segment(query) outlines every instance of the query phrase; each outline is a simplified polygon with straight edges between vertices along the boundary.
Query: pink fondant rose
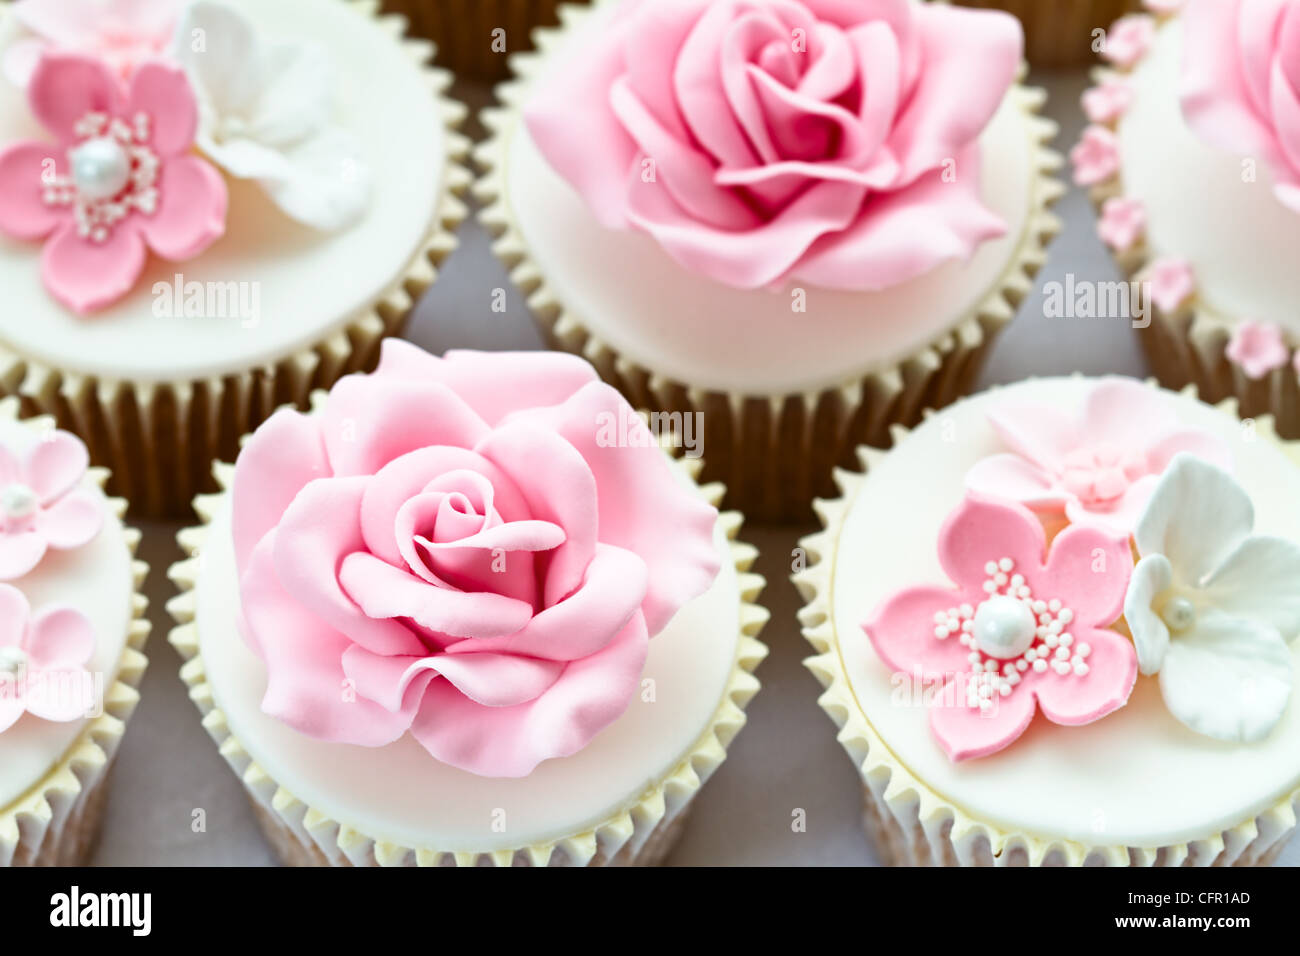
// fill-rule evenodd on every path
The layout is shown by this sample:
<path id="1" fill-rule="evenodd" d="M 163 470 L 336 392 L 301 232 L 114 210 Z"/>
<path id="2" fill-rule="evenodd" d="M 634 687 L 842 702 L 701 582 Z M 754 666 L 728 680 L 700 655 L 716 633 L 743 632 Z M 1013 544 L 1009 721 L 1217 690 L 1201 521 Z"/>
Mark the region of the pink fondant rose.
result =
<path id="1" fill-rule="evenodd" d="M 1277 199 L 1293 210 L 1300 213 L 1300 0 L 1192 0 L 1183 13 L 1185 40 L 1181 95 L 1183 113 L 1190 127 L 1205 140 L 1221 149 L 1262 160 L 1271 167 Z"/>
<path id="2" fill-rule="evenodd" d="M 213 167 L 190 153 L 198 123 L 197 105 L 185 75 L 178 67 L 158 62 L 145 63 L 134 72 L 126 89 L 103 61 L 79 54 L 50 52 L 41 58 L 27 91 L 32 113 L 57 140 L 53 145 L 33 141 L 19 142 L 0 150 L 0 232 L 21 240 L 46 240 L 41 267 L 44 283 L 54 297 L 80 314 L 98 309 L 127 294 L 142 272 L 149 249 L 164 259 L 178 261 L 198 256 L 223 234 L 227 200 L 225 184 Z"/>
<path id="3" fill-rule="evenodd" d="M 0 580 L 14 580 L 25 575 L 39 564 L 49 549 L 63 550 L 81 547 L 97 536 L 103 522 L 103 509 L 99 498 L 80 486 L 90 460 L 85 445 L 73 435 L 57 430 L 19 454 L 5 444 L 0 444 Z"/>
<path id="4" fill-rule="evenodd" d="M 1010 745 L 1023 733 L 1039 708 L 1053 723 L 1083 725 L 1113 712 L 1127 701 L 1137 678 L 1137 657 L 1132 642 L 1108 628 L 1120 615 L 1134 563 L 1128 540 L 1081 524 L 1067 528 L 1048 547 L 1044 527 L 1025 507 L 967 497 L 941 530 L 938 545 L 939 563 L 957 587 L 912 587 L 890 596 L 862 627 L 883 661 L 895 670 L 944 687 L 931 701 L 931 729 L 946 754 L 955 761 L 989 755 Z"/>
<path id="5" fill-rule="evenodd" d="M 646 230 L 681 264 L 729 285 L 753 289 L 795 280 L 841 289 L 878 289 L 908 280 L 951 258 L 969 256 L 979 243 L 1002 233 L 1005 225 L 981 203 L 978 137 L 1006 95 L 1019 66 L 1023 36 L 1016 20 L 1007 14 L 893 0 L 628 0 L 602 34 L 573 55 L 525 109 L 530 133 L 551 164 L 582 194 L 603 226 Z"/>
<path id="6" fill-rule="evenodd" d="M 317 738 L 369 746 L 387 745 L 408 730 L 438 760 L 486 776 L 525 776 L 542 760 L 574 753 L 625 710 L 638 686 L 650 636 L 660 631 L 682 605 L 707 589 L 720 567 L 712 536 L 716 511 L 674 476 L 665 456 L 650 440 L 617 447 L 598 440 L 602 420 L 632 411 L 583 361 L 563 355 L 453 352 L 441 359 L 390 339 L 376 374 L 344 378 L 315 416 L 282 410 L 257 431 L 238 459 L 233 490 L 234 528 L 246 639 L 268 668 L 264 711 Z"/>
<path id="7" fill-rule="evenodd" d="M 1079 415 L 1069 415 L 1047 405 L 1004 405 L 989 414 L 990 421 L 1010 451 L 981 460 L 968 472 L 966 483 L 972 491 L 988 497 L 1013 499 L 1034 508 L 1063 511 L 1069 521 L 1099 524 L 1119 534 L 1131 534 L 1165 468 L 1178 452 L 1187 452 L 1226 469 L 1232 460 L 1226 443 L 1210 432 L 1183 426 L 1159 392 L 1143 384 L 1121 379 L 1102 381 L 1089 392 Z"/>

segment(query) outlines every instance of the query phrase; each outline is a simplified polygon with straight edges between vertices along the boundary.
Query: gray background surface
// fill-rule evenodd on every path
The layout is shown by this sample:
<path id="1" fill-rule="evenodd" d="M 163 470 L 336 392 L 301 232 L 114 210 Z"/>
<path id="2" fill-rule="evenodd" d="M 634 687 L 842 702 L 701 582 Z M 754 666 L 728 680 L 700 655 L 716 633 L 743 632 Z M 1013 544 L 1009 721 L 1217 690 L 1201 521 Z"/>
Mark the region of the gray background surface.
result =
<path id="1" fill-rule="evenodd" d="M 801 603 L 787 577 L 796 539 L 814 528 L 764 529 L 747 525 L 741 536 L 761 548 L 758 570 L 769 580 L 762 600 L 773 616 L 762 636 L 773 652 L 757 673 L 764 687 L 748 708 L 749 723 L 731 746 L 728 759 L 697 798 L 688 827 L 668 862 L 680 865 L 874 865 L 877 861 L 859 825 L 860 791 L 858 775 L 836 739 L 833 725 L 816 704 L 820 687 L 800 662 L 809 653 L 794 616 Z M 142 556 L 153 568 L 146 588 L 154 630 L 147 651 L 151 661 L 139 709 L 132 720 L 116 766 L 104 833 L 95 860 L 100 865 L 271 865 L 275 862 L 247 805 L 241 784 L 218 754 L 178 676 L 180 660 L 165 639 L 171 625 L 163 605 L 174 592 L 165 571 L 181 555 L 173 542 L 177 525 L 146 523 Z M 460 346 L 490 350 L 539 348 L 540 342 L 522 303 L 491 251 L 486 236 L 473 220 L 461 230 L 460 244 L 414 318 L 407 336 L 432 352 Z M 1113 320 L 1046 319 L 1038 294 L 1025 302 L 1017 320 L 1000 339 L 981 385 L 1012 382 L 1029 376 L 1080 372 L 1146 375 L 1146 368 L 1129 325 Z M 1073 188 L 1056 210 L 1067 225 L 1038 281 L 1062 280 L 1067 272 L 1096 281 L 1119 277 L 1095 234 L 1094 216 L 1084 194 Z M 1063 126 L 1057 147 L 1065 153 L 1083 125 L 1077 101 L 1086 83 L 1082 73 L 1036 75 L 1032 80 L 1051 92 L 1047 112 Z M 487 307 L 492 289 L 509 289 L 509 311 L 499 315 Z M 470 87 L 456 91 L 475 106 L 489 101 L 485 90 Z M 206 810 L 207 832 L 193 834 L 190 823 L 194 808 Z M 806 812 L 807 832 L 793 834 L 790 821 L 796 808 Z M 1300 865 L 1299 840 L 1283 855 L 1282 863 Z"/>

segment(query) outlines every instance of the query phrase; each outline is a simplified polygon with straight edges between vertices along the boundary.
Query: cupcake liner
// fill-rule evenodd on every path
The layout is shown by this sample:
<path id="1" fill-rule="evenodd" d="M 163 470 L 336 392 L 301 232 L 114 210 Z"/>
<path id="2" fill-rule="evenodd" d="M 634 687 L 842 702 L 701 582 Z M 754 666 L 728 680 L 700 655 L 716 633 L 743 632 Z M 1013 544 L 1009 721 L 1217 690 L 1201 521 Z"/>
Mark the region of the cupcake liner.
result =
<path id="1" fill-rule="evenodd" d="M 1256 379 L 1227 357 L 1227 347 L 1238 324 L 1249 316 L 1230 316 L 1216 310 L 1194 295 L 1174 309 L 1164 309 L 1152 300 L 1150 326 L 1139 330 L 1139 340 L 1153 372 L 1165 387 L 1178 389 L 1192 383 L 1207 402 L 1217 402 L 1230 397 L 1237 399 L 1243 418 L 1271 414 L 1277 432 L 1286 439 L 1300 438 L 1300 365 L 1288 363 Z M 1157 259 L 1142 233 L 1129 249 L 1109 251 L 1127 280 L 1144 282 Z M 1089 188 L 1088 195 L 1099 218 L 1107 200 L 1125 196 L 1122 167 Z M 1093 69 L 1092 77 L 1097 84 L 1126 77 L 1136 65 L 1126 68 L 1110 66 Z M 1121 117 L 1094 124 L 1115 131 Z M 1285 335 L 1292 350 L 1300 348 L 1300 339 Z"/>
<path id="2" fill-rule="evenodd" d="M 107 779 L 125 728 L 139 700 L 138 687 L 148 663 L 142 651 L 151 627 L 144 617 L 147 602 L 140 591 L 149 566 L 134 559 L 132 617 L 114 682 L 104 690 L 103 713 L 90 721 L 52 768 L 17 800 L 0 809 L 0 866 L 86 865 L 99 829 L 107 794 Z M 18 420 L 19 403 L 13 398 L 0 400 L 0 419 Z M 120 520 L 128 507 L 123 499 L 109 498 L 109 507 Z M 140 541 L 139 531 L 127 528 L 124 535 L 133 555 Z M 88 473 L 102 489 L 109 476 L 103 468 L 92 468 Z M 52 418 L 23 419 L 35 429 L 53 428 Z"/>
<path id="3" fill-rule="evenodd" d="M 195 597 L 201 550 L 218 503 L 233 479 L 233 466 L 218 464 L 213 469 L 223 493 L 198 498 L 194 505 L 205 524 L 180 532 L 179 543 L 191 558 L 174 565 L 169 575 L 182 592 L 167 605 L 178 624 L 169 639 L 185 661 L 180 673 L 203 717 L 203 724 L 243 784 L 268 841 L 283 861 L 293 865 L 349 866 L 571 866 L 652 865 L 664 857 L 680 831 L 692 798 L 726 757 L 726 748 L 745 722 L 744 707 L 760 687 L 752 673 L 769 651 L 756 637 L 770 615 L 755 602 L 766 582 L 749 571 L 758 553 L 756 548 L 736 540 L 743 516 L 733 512 L 720 515 L 739 577 L 741 596 L 739 638 L 733 672 L 711 721 L 676 767 L 632 797 L 627 807 L 591 828 L 549 842 L 496 851 L 451 851 L 434 847 L 410 847 L 377 840 L 342 821 L 335 820 L 292 795 L 252 759 L 229 726 L 225 714 L 216 706 L 200 652 Z M 721 500 L 723 488 L 711 484 L 701 489 L 715 506 Z M 677 458 L 678 465 L 695 480 L 700 462 Z"/>
<path id="4" fill-rule="evenodd" d="M 433 40 L 438 48 L 438 64 L 452 71 L 457 77 L 481 81 L 495 81 L 508 77 L 507 54 L 532 49 L 532 30 L 539 26 L 554 26 L 558 21 L 557 9 L 561 0 L 383 0 L 383 9 L 406 16 L 413 34 Z M 494 41 L 499 37 L 505 48 L 494 49 Z M 504 29 L 504 36 L 495 33 Z"/>
<path id="5" fill-rule="evenodd" d="M 1015 15 L 1024 26 L 1026 59 L 1035 67 L 1059 68 L 1084 66 L 1092 62 L 1096 56 L 1094 31 L 1107 29 L 1115 19 L 1142 8 L 1139 0 L 1053 0 L 1049 3 L 1042 0 L 952 0 L 956 5 L 975 8 L 1004 10 Z"/>
<path id="6" fill-rule="evenodd" d="M 1255 866 L 1271 864 L 1295 830 L 1300 801 L 1300 787 L 1264 811 L 1222 831 L 1212 831 L 1195 840 L 1168 846 L 1144 847 L 1043 838 L 978 819 L 935 791 L 896 758 L 858 706 L 846 673 L 831 607 L 831 584 L 840 528 L 869 471 L 887 456 L 889 452 L 865 446 L 857 449 L 861 471 L 836 470 L 841 497 L 816 502 L 815 508 L 825 529 L 800 541 L 809 558 L 807 567 L 791 577 L 806 603 L 799 615 L 804 635 L 817 653 L 804 662 L 825 689 L 818 701 L 839 730 L 837 737 L 862 775 L 864 787 L 864 825 L 884 863 L 905 866 Z M 1256 421 L 1259 436 L 1278 442 L 1300 462 L 1300 445 L 1281 443 L 1268 417 Z M 1226 413 L 1237 415 L 1237 404 L 1231 399 L 1216 406 Z M 895 444 L 907 436 L 908 429 L 895 428 Z M 1196 398 L 1194 386 L 1183 392 Z"/>
<path id="7" fill-rule="evenodd" d="M 727 506 L 763 521 L 807 520 L 813 496 L 833 492 L 832 467 L 851 463 L 854 446 L 887 440 L 890 423 L 915 424 L 924 408 L 945 406 L 969 391 L 995 339 L 1033 287 L 1033 278 L 1046 259 L 1046 244 L 1060 231 L 1060 222 L 1048 209 L 1065 191 L 1053 174 L 1061 165 L 1061 157 L 1046 147 L 1058 127 L 1038 114 L 1046 92 L 1015 85 L 1011 93 L 1030 117 L 1039 146 L 1034 159 L 1035 179 L 1026 228 L 1000 280 L 963 318 L 905 360 L 868 366 L 863 375 L 817 390 L 787 394 L 748 394 L 714 391 L 673 380 L 626 357 L 594 334 L 549 285 L 513 217 L 505 182 L 506 154 L 530 78 L 563 35 L 564 28 L 536 31 L 539 52 L 510 58 L 518 78 L 497 88 L 503 108 L 486 110 L 480 115 L 491 135 L 473 154 L 482 173 L 473 190 L 483 207 L 479 218 L 495 238 L 493 249 L 509 269 L 549 347 L 582 355 L 635 406 L 662 413 L 702 414 L 706 427 L 704 478 L 727 486 Z M 561 22 L 569 26 L 582 9 L 561 6 Z"/>
<path id="8" fill-rule="evenodd" d="M 453 78 L 446 71 L 427 66 L 434 49 L 427 41 L 404 39 L 405 22 L 399 16 L 383 16 L 378 19 L 426 74 L 449 131 L 447 164 L 441 200 L 425 239 L 405 268 L 364 313 L 341 320 L 315 344 L 271 362 L 210 379 L 144 382 L 90 375 L 59 369 L 27 356 L 0 342 L 0 396 L 17 395 L 26 413 L 54 415 L 60 427 L 78 434 L 90 449 L 93 462 L 111 469 L 110 491 L 129 500 L 133 514 L 152 517 L 187 515 L 195 493 L 211 490 L 209 462 L 235 457 L 238 437 L 252 430 L 283 403 L 305 407 L 312 390 L 330 387 L 341 375 L 373 368 L 381 339 L 399 333 L 410 312 L 456 244 L 453 234 L 468 212 L 460 197 L 469 189 L 470 173 L 459 163 L 468 157 L 469 140 L 455 131 L 467 116 L 467 108 L 444 95 Z M 347 0 L 365 14 L 378 16 L 378 0 Z"/>

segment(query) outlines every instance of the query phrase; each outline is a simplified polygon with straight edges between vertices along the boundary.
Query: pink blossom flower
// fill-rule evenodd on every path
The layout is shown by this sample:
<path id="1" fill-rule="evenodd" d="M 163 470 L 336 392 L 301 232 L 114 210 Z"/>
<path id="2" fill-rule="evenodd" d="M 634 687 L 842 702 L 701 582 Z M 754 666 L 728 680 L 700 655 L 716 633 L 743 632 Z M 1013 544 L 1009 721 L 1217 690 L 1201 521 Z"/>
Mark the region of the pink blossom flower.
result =
<path id="1" fill-rule="evenodd" d="M 95 495 L 80 486 L 88 464 L 88 455 L 84 444 L 73 435 L 59 431 L 34 444 L 23 458 L 5 445 L 0 444 L 0 580 L 13 580 L 23 576 L 36 567 L 49 549 L 63 550 L 81 547 L 97 536 L 103 521 L 102 504 Z"/>
<path id="2" fill-rule="evenodd" d="M 1158 15 L 1168 15 L 1178 12 L 1184 5 L 1187 0 L 1143 0 L 1143 5 L 1149 10 Z"/>
<path id="3" fill-rule="evenodd" d="M 1071 526 L 1056 537 L 1049 551 L 1043 526 L 1026 507 L 967 497 L 942 528 L 938 543 L 938 560 L 956 587 L 911 587 L 889 597 L 862 627 L 882 660 L 897 672 L 920 676 L 927 684 L 944 681 L 943 691 L 934 697 L 930 710 L 931 730 L 952 761 L 986 756 L 1009 746 L 1028 727 L 1038 709 L 1057 725 L 1083 725 L 1105 716 L 1125 704 L 1137 679 L 1137 659 L 1132 643 L 1107 627 L 1119 618 L 1134 564 L 1127 537 L 1112 537 L 1097 527 Z"/>
<path id="4" fill-rule="evenodd" d="M 622 5 L 600 35 L 560 67 L 524 110 L 529 132 L 551 165 L 581 194 L 603 227 L 647 231 L 679 264 L 736 288 L 763 288 L 795 279 L 833 288 L 871 290 L 902 283 L 951 259 L 969 257 L 980 243 L 1005 233 L 1005 224 L 982 203 L 979 137 L 1005 98 L 1021 62 L 1023 31 L 1011 15 L 903 0 L 729 0 L 630 0 Z"/>
<path id="5" fill-rule="evenodd" d="M 1155 390 L 1132 380 L 1115 378 L 1102 381 L 1090 391 L 1078 416 L 1070 415 L 1046 405 L 1000 405 L 989 414 L 990 421 L 1010 451 L 981 460 L 967 475 L 967 488 L 982 496 L 1013 500 L 1037 509 L 1064 511 L 1070 522 L 1097 524 L 1119 535 L 1131 533 L 1164 469 L 1178 452 L 1188 452 L 1226 469 L 1230 466 L 1230 453 L 1224 442 L 1210 433 L 1182 426 L 1167 402 Z"/>
<path id="6" fill-rule="evenodd" d="M 180 0 L 19 0 L 10 8 L 13 18 L 34 35 L 17 41 L 5 52 L 4 67 L 5 75 L 19 87 L 26 87 L 43 53 L 50 49 L 84 53 L 102 58 L 124 81 L 140 63 L 163 53 L 171 40 Z"/>
<path id="7" fill-rule="evenodd" d="M 1228 359 L 1242 368 L 1250 379 L 1260 379 L 1287 364 L 1291 356 L 1291 352 L 1284 340 L 1282 331 L 1276 324 L 1252 321 L 1242 321 L 1234 328 L 1225 352 Z"/>
<path id="8" fill-rule="evenodd" d="M 540 761 L 575 753 L 626 709 L 638 687 L 650 639 L 691 599 L 707 590 L 720 566 L 712 535 L 717 512 L 674 476 L 665 456 L 627 403 L 580 359 L 553 353 L 451 353 L 438 359 L 400 341 L 387 340 L 377 372 L 343 378 L 317 415 L 280 411 L 258 430 L 238 458 L 233 489 L 233 520 L 245 639 L 268 669 L 263 710 L 309 736 L 363 746 L 384 746 L 409 731 L 438 761 L 488 776 L 526 776 Z M 642 431 L 624 444 L 610 442 L 600 423 L 635 421 Z M 345 680 L 355 686 L 355 700 L 342 699 Z"/>
<path id="9" fill-rule="evenodd" d="M 1236 155 L 1258 157 L 1271 168 L 1277 200 L 1300 213 L 1300 3 L 1295 0 L 1191 0 L 1183 14 L 1184 50 L 1181 90 L 1182 112 L 1190 129 L 1211 145 Z"/>
<path id="10" fill-rule="evenodd" d="M 1074 182 L 1081 186 L 1091 186 L 1105 181 L 1119 172 L 1119 155 L 1117 138 L 1111 130 L 1103 126 L 1093 125 L 1086 128 L 1078 144 L 1071 150 L 1070 158 L 1074 168 Z"/>
<path id="11" fill-rule="evenodd" d="M 1098 233 L 1101 239 L 1114 249 L 1122 252 L 1132 248 L 1146 229 L 1147 221 L 1145 204 L 1140 200 L 1114 196 L 1103 204 L 1101 216 L 1098 223 Z"/>
<path id="12" fill-rule="evenodd" d="M 1152 263 L 1147 269 L 1143 280 L 1148 286 L 1152 300 L 1161 311 L 1172 314 L 1195 295 L 1195 278 L 1189 263 L 1181 259 L 1170 257 L 1163 257 Z"/>
<path id="13" fill-rule="evenodd" d="M 68 606 L 47 608 L 33 616 L 27 599 L 21 591 L 11 585 L 0 584 L 0 732 L 7 730 L 26 712 L 43 719 L 58 722 L 73 721 L 87 714 L 95 701 L 95 682 L 85 666 L 93 654 L 95 643 L 93 627 L 84 615 Z"/>
<path id="14" fill-rule="evenodd" d="M 227 197 L 224 181 L 212 166 L 189 153 L 197 126 L 197 107 L 184 73 L 176 67 L 154 61 L 140 66 L 125 89 L 104 63 L 81 54 L 49 53 L 42 58 L 27 90 L 32 113 L 56 139 L 52 145 L 26 140 L 0 150 L 0 232 L 21 240 L 46 240 L 41 271 L 50 294 L 75 311 L 86 314 L 127 294 L 143 270 L 148 249 L 166 260 L 181 261 L 203 253 L 224 231 Z"/>
<path id="15" fill-rule="evenodd" d="M 1081 102 L 1085 113 L 1090 122 L 1100 124 L 1108 124 L 1119 118 L 1132 105 L 1133 93 L 1132 88 L 1127 82 L 1117 79 L 1109 79 L 1096 86 L 1090 88 L 1082 95 Z"/>
<path id="16" fill-rule="evenodd" d="M 1133 14 L 1121 18 L 1115 22 L 1107 33 L 1103 56 L 1110 62 L 1122 68 L 1132 67 L 1146 54 L 1154 37 L 1155 21 L 1151 16 L 1142 14 Z"/>

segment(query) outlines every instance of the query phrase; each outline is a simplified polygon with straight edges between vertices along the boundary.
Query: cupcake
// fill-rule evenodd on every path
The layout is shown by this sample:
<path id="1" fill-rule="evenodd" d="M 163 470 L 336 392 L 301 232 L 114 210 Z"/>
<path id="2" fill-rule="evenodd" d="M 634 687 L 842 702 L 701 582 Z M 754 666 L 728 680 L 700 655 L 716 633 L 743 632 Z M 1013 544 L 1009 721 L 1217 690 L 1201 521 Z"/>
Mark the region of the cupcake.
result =
<path id="1" fill-rule="evenodd" d="M 137 592 L 148 569 L 133 557 L 140 535 L 122 524 L 126 502 L 104 496 L 105 471 L 88 467 L 88 450 L 76 436 L 57 430 L 51 418 L 21 419 L 16 399 L 0 400 L 0 866 L 86 865 L 100 827 L 112 761 L 139 697 L 137 689 L 147 663 L 142 650 L 149 631 L 144 598 Z"/>
<path id="2" fill-rule="evenodd" d="M 282 409 L 252 434 L 234 466 L 216 469 L 224 492 L 197 502 L 205 524 L 180 538 L 192 558 L 172 570 L 183 591 L 169 607 L 180 623 L 170 640 L 187 660 L 182 673 L 207 727 L 242 780 L 268 840 L 287 863 L 322 865 L 599 865 L 657 863 L 676 839 L 695 792 L 722 761 L 758 685 L 751 673 L 767 652 L 754 637 L 768 615 L 753 602 L 764 582 L 747 571 L 757 552 L 734 540 L 741 516 L 714 510 L 722 489 L 695 485 L 696 461 L 667 455 L 668 435 L 643 419 L 582 360 L 561 354 L 451 352 L 439 359 L 401 341 L 388 340 L 375 374 L 345 377 L 306 414 Z"/>
<path id="3" fill-rule="evenodd" d="M 805 541 L 811 565 L 795 579 L 808 604 L 800 617 L 817 654 L 806 663 L 826 688 L 820 701 L 864 780 L 865 821 L 885 861 L 902 865 L 1262 866 L 1275 858 L 1293 831 L 1300 797 L 1300 706 L 1291 693 L 1300 644 L 1300 457 L 1278 439 L 1268 418 L 1242 422 L 1231 400 L 1218 406 L 1126 378 L 1034 380 L 974 396 L 900 434 L 891 452 L 861 449 L 862 473 L 841 473 L 842 498 L 819 505 L 827 530 Z"/>
<path id="4" fill-rule="evenodd" d="M 1300 27 L 1300 3 L 1215 2 L 1147 4 L 1161 13 L 1127 18 L 1114 26 L 1107 47 L 1109 62 L 1082 101 L 1090 122 L 1073 154 L 1075 182 L 1090 189 L 1098 210 L 1098 232 L 1141 297 L 1140 337 L 1154 371 L 1169 388 L 1193 382 L 1208 401 L 1235 396 L 1244 415 L 1272 414 L 1283 437 L 1300 438 L 1300 362 L 1295 353 L 1300 331 L 1293 307 L 1300 290 L 1295 262 L 1300 250 L 1300 153 L 1290 111 L 1300 88 L 1293 80 L 1298 48 L 1288 40 Z"/>
<path id="5" fill-rule="evenodd" d="M 1015 83 L 1021 64 L 1021 30 L 1009 14 L 893 0 L 847 5 L 827 0 L 657 4 L 640 0 L 606 0 L 589 7 L 564 7 L 562 29 L 538 32 L 540 51 L 512 59 L 519 77 L 498 90 L 504 108 L 483 114 L 493 136 L 480 148 L 482 216 L 550 344 L 583 355 L 637 407 L 682 414 L 703 437 L 708 477 L 726 483 L 732 505 L 767 520 L 806 516 L 814 491 L 827 491 L 832 467 L 862 441 L 885 440 L 889 423 L 914 421 L 923 407 L 945 404 L 966 390 L 999 330 L 1012 318 L 1058 224 L 1046 208 L 1062 190 L 1048 174 L 1058 160 L 1042 146 L 1055 127 L 1034 114 L 1044 97 Z"/>
<path id="6" fill-rule="evenodd" d="M 967 7 L 1004 10 L 1014 14 L 1023 24 L 1026 36 L 1026 56 L 1034 67 L 1058 68 L 1083 66 L 1091 62 L 1100 50 L 1107 26 L 1125 14 L 1136 12 L 1140 7 L 1139 0 L 1053 0 L 1049 4 L 1038 0 L 952 0 L 958 4 Z M 1172 0 L 1165 0 L 1162 6 L 1169 6 Z"/>
<path id="7" fill-rule="evenodd" d="M 474 80 L 500 80 L 509 75 L 505 60 L 510 53 L 532 49 L 531 32 L 537 26 L 553 26 L 558 22 L 557 11 L 559 0 L 384 0 L 383 9 L 406 16 L 413 34 L 433 40 L 438 48 L 438 64 L 449 69 L 458 77 Z"/>
<path id="8" fill-rule="evenodd" d="M 465 113 L 440 96 L 450 77 L 427 67 L 431 46 L 403 39 L 400 19 L 375 17 L 376 2 L 112 0 L 87 5 L 58 0 L 23 0 L 0 7 L 0 281 L 7 307 L 0 311 L 0 394 L 20 395 L 26 411 L 49 413 L 86 441 L 94 461 L 113 469 L 113 490 L 147 514 L 184 514 L 214 457 L 234 455 L 236 439 L 285 401 L 305 405 L 310 392 L 376 360 L 378 341 L 396 330 L 453 245 L 448 231 L 464 214 L 453 192 L 468 182 L 455 160 L 467 143 L 448 128 Z"/>

